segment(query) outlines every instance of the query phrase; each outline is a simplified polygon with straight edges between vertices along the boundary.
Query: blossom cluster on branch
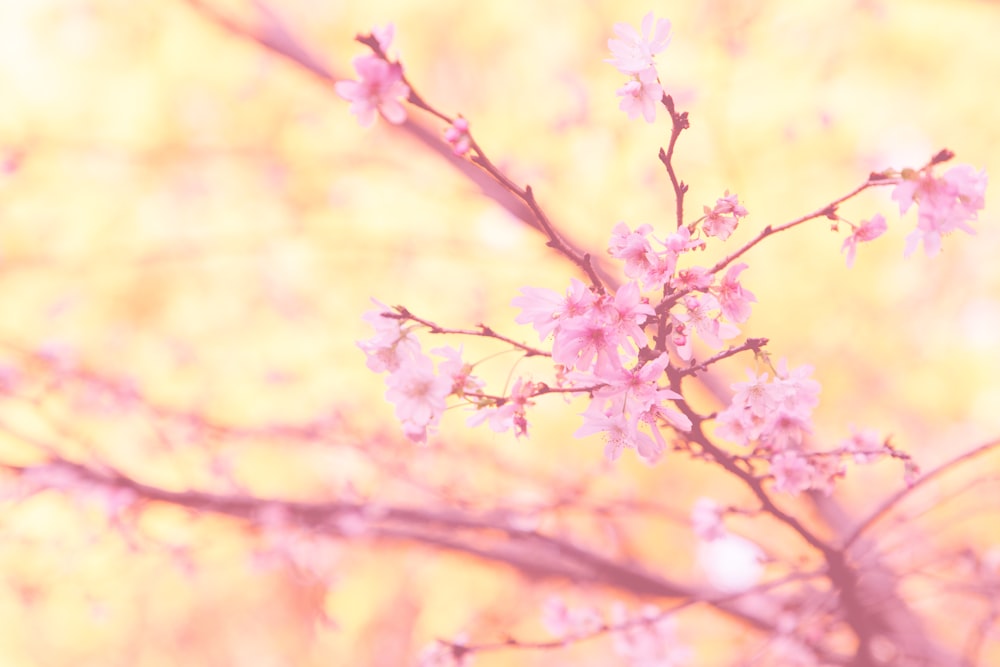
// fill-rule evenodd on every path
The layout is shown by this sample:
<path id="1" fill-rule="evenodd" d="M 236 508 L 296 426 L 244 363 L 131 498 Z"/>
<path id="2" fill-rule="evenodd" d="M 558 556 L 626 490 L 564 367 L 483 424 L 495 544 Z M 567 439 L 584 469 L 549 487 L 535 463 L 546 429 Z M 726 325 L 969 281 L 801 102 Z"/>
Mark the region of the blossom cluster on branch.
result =
<path id="1" fill-rule="evenodd" d="M 466 156 L 530 209 L 549 246 L 575 264 L 582 276 L 570 278 L 564 292 L 525 286 L 511 303 L 521 310 L 514 321 L 534 327 L 542 346 L 536 348 L 481 323 L 470 329 L 444 327 L 401 306 L 379 306 L 364 317 L 376 329 L 373 337 L 359 343 L 373 371 L 386 373 L 387 394 L 408 438 L 422 443 L 435 431 L 450 400 L 469 409 L 468 425 L 488 424 L 493 430 L 528 437 L 530 410 L 547 394 L 578 395 L 588 399 L 576 436 L 602 435 L 606 459 L 614 461 L 628 448 L 648 463 L 657 463 L 672 448 L 717 465 L 744 483 L 761 502 L 762 510 L 790 526 L 823 555 L 831 572 L 847 572 L 843 553 L 825 543 L 774 504 L 769 493 L 832 492 L 837 480 L 846 474 L 846 462 L 869 463 L 886 457 L 904 461 L 906 483 L 914 484 L 919 470 L 909 456 L 870 429 L 855 429 L 839 446 L 823 449 L 813 441 L 812 413 L 819 403 L 820 387 L 808 365 L 791 367 L 783 360 L 773 364 L 764 338 L 738 340 L 756 297 L 742 282 L 753 262 L 743 261 L 751 249 L 766 238 L 813 220 L 832 220 L 832 229 L 850 228 L 841 246 L 849 268 L 856 261 L 858 245 L 880 238 L 888 226 L 881 212 L 857 224 L 840 215 L 840 206 L 868 188 L 890 187 L 901 214 L 917 206 L 917 227 L 906 239 L 906 257 L 922 244 L 929 257 L 939 253 L 943 237 L 955 230 L 975 233 L 971 225 L 984 205 L 986 173 L 963 164 L 936 175 L 936 168 L 954 156 L 943 150 L 920 167 L 871 173 L 860 186 L 811 213 L 779 225 L 766 225 L 714 264 L 701 266 L 696 257 L 711 243 L 726 243 L 751 216 L 736 194 L 727 191 L 697 219 L 684 218 L 685 184 L 678 178 L 672 161 L 677 138 L 690 122 L 664 91 L 655 59 L 670 43 L 670 22 L 649 13 L 638 30 L 626 24 L 615 24 L 608 62 L 630 79 L 617 93 L 628 116 L 654 122 L 661 107 L 672 121 L 669 147 L 659 152 L 676 197 L 676 226 L 663 233 L 647 222 L 634 226 L 619 221 L 612 229 L 606 253 L 620 263 L 623 281 L 599 277 L 590 255 L 571 249 L 545 213 L 530 186 L 520 187 L 497 168 L 471 133 L 469 120 L 439 112 L 414 90 L 399 64 L 386 58 L 392 28 L 357 38 L 374 52 L 355 60 L 360 81 L 338 84 L 337 92 L 348 99 L 363 126 L 378 112 L 391 123 L 402 123 L 402 98 L 445 123 L 444 138 L 456 155 Z M 553 373 L 543 381 L 529 375 L 516 376 L 501 392 L 490 392 L 457 347 L 436 348 L 437 364 L 420 350 L 419 333 L 490 338 L 526 357 L 549 358 Z M 685 659 L 669 637 L 672 626 L 648 606 L 633 624 L 622 609 L 615 612 L 618 651 L 634 665 L 672 665 Z M 703 373 L 722 360 L 752 352 L 755 366 L 747 369 L 748 381 L 732 383 L 729 402 L 715 413 L 700 413 L 689 404 L 683 379 Z M 551 603 L 544 611 L 548 627 L 568 641 L 611 630 L 596 612 Z M 727 533 L 719 507 L 707 498 L 692 515 L 693 528 L 703 543 L 726 542 L 758 560 L 757 545 Z M 464 660 L 477 648 L 442 644 L 434 655 Z M 753 563 L 752 582 L 759 576 L 759 564 Z M 864 640 L 863 626 L 854 630 Z"/>

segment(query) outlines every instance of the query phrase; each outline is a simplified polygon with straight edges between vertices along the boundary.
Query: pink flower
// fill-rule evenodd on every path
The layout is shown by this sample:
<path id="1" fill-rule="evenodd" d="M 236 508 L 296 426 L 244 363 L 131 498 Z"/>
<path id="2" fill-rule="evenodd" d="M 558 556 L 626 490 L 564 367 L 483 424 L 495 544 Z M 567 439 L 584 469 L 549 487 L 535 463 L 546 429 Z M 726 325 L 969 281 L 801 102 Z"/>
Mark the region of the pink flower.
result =
<path id="1" fill-rule="evenodd" d="M 692 653 L 687 647 L 680 645 L 676 637 L 676 628 L 674 619 L 654 605 L 644 605 L 638 613 L 630 615 L 622 603 L 615 603 L 612 612 L 613 625 L 621 628 L 613 633 L 615 652 L 634 667 L 679 667 L 688 663 Z"/>
<path id="2" fill-rule="evenodd" d="M 926 255 L 933 257 L 940 251 L 941 237 L 959 228 L 970 234 L 975 234 L 975 230 L 967 222 L 977 219 L 978 211 L 984 207 L 984 195 L 987 179 L 985 171 L 977 173 L 970 165 L 959 165 L 950 169 L 940 178 L 932 176 L 930 170 L 914 173 L 904 172 L 904 178 L 893 191 L 892 198 L 899 203 L 901 213 L 905 213 L 915 201 L 918 206 L 918 228 L 907 237 L 904 256 L 911 255 L 922 241 Z"/>
<path id="3" fill-rule="evenodd" d="M 748 267 L 746 263 L 740 263 L 732 266 L 728 269 L 719 286 L 715 291 L 720 304 L 723 316 L 732 322 L 739 323 L 745 322 L 749 317 L 751 308 L 749 303 L 756 302 L 755 295 L 741 286 L 738 279 L 739 274 Z"/>
<path id="4" fill-rule="evenodd" d="M 469 392 L 479 392 L 484 385 L 483 381 L 470 374 L 473 367 L 462 360 L 462 349 L 456 349 L 449 346 L 432 349 L 431 352 L 446 358 L 438 364 L 438 372 L 441 376 L 450 380 L 452 384 L 452 389 L 450 393 L 460 397 Z"/>
<path id="5" fill-rule="evenodd" d="M 623 368 L 611 369 L 597 375 L 598 379 L 607 384 L 594 392 L 595 397 L 603 399 L 621 397 L 630 410 L 642 411 L 661 398 L 679 399 L 683 397 L 670 390 L 658 388 L 657 384 L 669 362 L 669 354 L 663 353 L 659 357 L 643 366 L 627 370 Z"/>
<path id="6" fill-rule="evenodd" d="M 653 227 L 648 224 L 641 225 L 633 233 L 624 222 L 619 222 L 613 229 L 609 247 L 609 254 L 625 262 L 625 273 L 629 278 L 640 279 L 652 268 L 656 260 L 656 255 L 647 238 Z"/>
<path id="7" fill-rule="evenodd" d="M 769 381 L 767 372 L 758 376 L 748 371 L 750 382 L 732 384 L 735 392 L 730 406 L 717 415 L 717 435 L 746 446 L 755 441 L 762 447 L 774 452 L 800 447 L 806 434 L 811 432 L 811 412 L 818 403 L 819 383 L 808 377 L 813 370 L 808 366 L 800 366 L 789 373 L 783 359 L 776 367 L 777 376 Z"/>
<path id="8" fill-rule="evenodd" d="M 813 472 L 812 467 L 806 459 L 794 452 L 787 451 L 774 455 L 770 460 L 770 472 L 774 479 L 774 490 L 778 492 L 784 492 L 796 495 L 810 488 L 812 481 Z"/>
<path id="9" fill-rule="evenodd" d="M 394 313 L 389 307 L 376 300 L 371 299 L 379 308 L 363 315 L 363 319 L 373 326 L 377 332 L 371 339 L 357 342 L 358 347 L 364 351 L 367 357 L 366 364 L 373 372 L 395 371 L 402 364 L 418 356 L 421 350 L 420 345 L 410 329 L 403 329 L 400 319 L 384 316 Z"/>
<path id="10" fill-rule="evenodd" d="M 543 605 L 542 616 L 543 624 L 550 633 L 559 638 L 570 639 L 589 635 L 597 631 L 603 624 L 603 620 L 597 610 L 591 607 L 583 607 L 569 608 L 561 598 L 553 596 L 547 599 Z"/>
<path id="11" fill-rule="evenodd" d="M 647 338 L 641 327 L 647 319 L 655 316 L 655 309 L 641 297 L 640 291 L 637 283 L 629 282 L 619 288 L 610 307 L 607 311 L 611 317 L 611 325 L 619 331 L 622 337 L 629 337 L 641 348 L 647 344 Z"/>
<path id="12" fill-rule="evenodd" d="M 511 304 L 522 309 L 521 313 L 514 320 L 521 324 L 531 323 L 538 333 L 542 341 L 560 325 L 560 320 L 587 315 L 597 299 L 593 291 L 574 277 L 565 297 L 551 290 L 543 288 L 527 287 L 521 288 L 522 296 L 515 297 Z"/>
<path id="13" fill-rule="evenodd" d="M 642 35 L 627 23 L 616 23 L 612 29 L 621 39 L 610 39 L 607 44 L 614 57 L 604 61 L 613 65 L 624 74 L 635 74 L 654 67 L 654 56 L 665 49 L 670 41 L 670 21 L 662 18 L 656 21 L 655 30 L 653 26 L 654 16 L 651 11 L 643 19 L 641 25 Z"/>
<path id="14" fill-rule="evenodd" d="M 469 126 L 468 122 L 465 118 L 459 117 L 454 120 L 444 133 L 445 140 L 451 145 L 454 154 L 460 156 L 468 152 L 471 146 L 471 138 L 468 131 Z"/>
<path id="15" fill-rule="evenodd" d="M 764 418 L 757 416 L 733 402 L 731 405 L 717 415 L 715 420 L 717 425 L 715 432 L 716 436 L 743 446 L 748 446 L 757 439 L 765 422 Z"/>
<path id="16" fill-rule="evenodd" d="M 700 497 L 693 505 L 691 513 L 691 522 L 694 533 L 701 540 L 710 542 L 723 537 L 727 534 L 722 518 L 722 509 L 713 499 L 706 497 Z"/>
<path id="17" fill-rule="evenodd" d="M 847 251 L 846 263 L 848 268 L 852 267 L 854 262 L 857 243 L 870 241 L 880 236 L 886 231 L 887 227 L 884 217 L 880 214 L 876 214 L 871 220 L 862 222 L 859 226 L 855 227 L 851 235 L 845 239 L 841 249 L 842 252 Z"/>
<path id="18" fill-rule="evenodd" d="M 738 219 L 747 215 L 746 209 L 738 203 L 738 198 L 736 194 L 730 195 L 727 190 L 725 196 L 717 200 L 715 207 L 711 209 L 704 206 L 705 218 L 702 224 L 702 228 L 706 235 L 715 237 L 725 241 L 735 229 L 738 223 Z"/>
<path id="19" fill-rule="evenodd" d="M 706 268 L 699 266 L 692 266 L 685 269 L 679 270 L 676 276 L 671 282 L 671 286 L 680 291 L 686 291 L 705 290 L 710 286 L 713 280 L 713 276 Z"/>
<path id="20" fill-rule="evenodd" d="M 603 433 L 606 441 L 605 456 L 610 461 L 616 461 L 624 448 L 633 446 L 633 434 L 630 426 L 622 413 L 609 415 L 599 411 L 589 411 L 582 414 L 586 421 L 573 435 L 579 438 L 598 433 Z"/>
<path id="21" fill-rule="evenodd" d="M 621 365 L 618 347 L 623 340 L 617 330 L 602 318 L 578 317 L 569 320 L 563 324 L 552 349 L 552 360 L 569 368 L 575 368 L 585 371 L 589 370 L 596 364 L 599 369 L 611 369 Z"/>
<path id="22" fill-rule="evenodd" d="M 692 355 L 692 342 L 689 330 L 694 329 L 705 343 L 713 349 L 717 349 L 723 346 L 722 340 L 731 338 L 739 333 L 738 329 L 730 323 L 721 322 L 718 316 L 714 316 L 710 313 L 721 309 L 717 298 L 710 294 L 690 294 L 681 301 L 685 310 L 672 315 L 676 320 L 685 326 L 688 331 L 684 347 L 678 347 L 678 355 L 685 361 L 690 360 Z"/>
<path id="23" fill-rule="evenodd" d="M 853 424 L 851 428 L 852 435 L 841 443 L 841 447 L 847 452 L 852 453 L 854 462 L 858 464 L 864 464 L 871 463 L 888 452 L 883 441 L 879 436 L 878 432 L 873 429 L 858 430 Z"/>
<path id="24" fill-rule="evenodd" d="M 649 68 L 639 73 L 615 93 L 621 98 L 619 108 L 627 113 L 630 120 L 635 119 L 641 114 L 649 124 L 655 121 L 657 105 L 663 97 L 663 89 L 657 79 L 657 74 L 655 68 Z"/>
<path id="25" fill-rule="evenodd" d="M 405 99 L 409 94 L 409 87 L 402 81 L 402 66 L 398 63 L 389 63 L 374 55 L 356 57 L 353 61 L 355 69 L 360 77 L 360 81 L 344 80 L 336 82 L 334 86 L 338 95 L 351 102 L 350 112 L 358 116 L 358 123 L 364 127 L 370 126 L 374 121 L 376 110 L 390 123 L 401 124 L 406 120 L 406 112 L 400 100 Z"/>
<path id="26" fill-rule="evenodd" d="M 437 375 L 434 371 L 433 364 L 428 357 L 421 355 L 401 366 L 387 377 L 386 383 L 388 387 L 386 398 L 395 405 L 397 418 L 402 422 L 405 434 L 412 440 L 419 442 L 425 442 L 428 429 L 436 425 L 446 407 L 445 400 L 452 390 L 452 378 Z"/>
<path id="27" fill-rule="evenodd" d="M 819 402 L 818 394 L 821 388 L 819 383 L 809 377 L 814 369 L 808 365 L 801 365 L 791 371 L 787 371 L 787 363 L 785 359 L 780 359 L 776 367 L 777 376 L 774 383 L 781 388 L 781 409 L 791 414 L 808 417 Z"/>
<path id="28" fill-rule="evenodd" d="M 470 667 L 472 659 L 472 653 L 457 649 L 453 646 L 464 646 L 467 641 L 465 635 L 460 635 L 447 644 L 436 641 L 424 647 L 417 657 L 416 667 Z"/>
<path id="29" fill-rule="evenodd" d="M 516 437 L 526 436 L 528 426 L 525 414 L 526 407 L 534 404 L 530 399 L 534 394 L 537 385 L 531 382 L 524 382 L 522 378 L 518 378 L 515 382 L 507 401 L 498 407 L 480 409 L 467 420 L 467 425 L 471 427 L 479 425 L 488 419 L 490 427 L 493 431 L 499 433 L 504 432 L 513 427 Z"/>
<path id="30" fill-rule="evenodd" d="M 837 480 L 844 477 L 846 472 L 845 466 L 838 457 L 832 456 L 823 456 L 814 458 L 812 465 L 812 478 L 810 486 L 812 490 L 821 492 L 828 496 L 832 494 Z"/>
<path id="31" fill-rule="evenodd" d="M 773 452 L 779 452 L 793 448 L 798 448 L 803 443 L 805 436 L 812 432 L 812 426 L 807 416 L 780 411 L 770 416 L 766 423 L 766 426 L 759 436 L 760 445 Z"/>
<path id="32" fill-rule="evenodd" d="M 739 407 L 757 417 L 765 417 L 776 411 L 780 404 L 780 396 L 775 390 L 775 386 L 769 382 L 769 374 L 766 372 L 758 376 L 747 370 L 750 382 L 733 383 L 732 388 L 735 392 L 730 404 Z"/>

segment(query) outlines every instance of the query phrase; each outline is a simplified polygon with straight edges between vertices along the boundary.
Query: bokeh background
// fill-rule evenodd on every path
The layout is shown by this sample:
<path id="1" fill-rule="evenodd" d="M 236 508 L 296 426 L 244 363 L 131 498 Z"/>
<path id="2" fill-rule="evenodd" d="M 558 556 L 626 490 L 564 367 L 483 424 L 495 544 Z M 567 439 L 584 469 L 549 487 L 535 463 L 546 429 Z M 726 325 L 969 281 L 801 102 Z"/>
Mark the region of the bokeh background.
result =
<path id="1" fill-rule="evenodd" d="M 435 107 L 467 117 L 484 149 L 519 183 L 530 183 L 560 230 L 598 255 L 616 221 L 671 228 L 673 194 L 656 154 L 669 135 L 668 121 L 631 122 L 616 108 L 620 74 L 603 61 L 614 22 L 637 23 L 649 9 L 673 21 L 673 42 L 659 60 L 664 87 L 692 117 L 675 158 L 692 216 L 729 189 L 752 213 L 729 244 L 822 206 L 886 167 L 920 166 L 942 147 L 995 178 L 1000 171 L 999 3 L 982 0 L 611 2 L 313 1 L 37 0 L 0 2 L 0 457 L 5 465 L 34 465 L 58 456 L 113 467 L 148 485 L 308 501 L 347 497 L 479 509 L 521 503 L 650 501 L 664 510 L 593 520 L 549 510 L 542 524 L 684 578 L 697 579 L 685 507 L 701 494 L 739 503 L 742 493 L 701 465 L 671 456 L 653 469 L 631 459 L 606 467 L 599 440 L 575 440 L 579 406 L 548 400 L 533 415 L 531 440 L 466 430 L 461 413 L 446 415 L 440 437 L 421 450 L 401 439 L 380 377 L 369 372 L 354 341 L 370 335 L 361 318 L 375 297 L 451 327 L 483 322 L 532 343 L 534 333 L 513 324 L 510 300 L 525 285 L 562 289 L 575 269 L 546 248 L 538 234 L 481 193 L 463 173 L 408 132 L 381 122 L 362 130 L 327 81 L 245 35 L 291 39 L 338 79 L 350 75 L 350 58 L 367 52 L 352 37 L 392 21 L 407 76 Z M 273 530 L 159 503 L 120 510 L 104 495 L 59 488 L 26 496 L 12 473 L 0 511 L 0 665 L 406 665 L 435 636 L 495 640 L 505 631 L 543 638 L 538 609 L 548 594 L 632 601 L 622 595 L 524 579 L 498 565 L 417 545 L 322 539 L 305 531 Z M 745 333 L 769 338 L 774 356 L 812 365 L 823 389 L 815 439 L 835 445 L 854 423 L 889 435 L 928 469 L 1000 433 L 1000 242 L 996 198 L 989 189 L 976 236 L 952 235 L 937 259 L 901 256 L 915 213 L 901 219 L 886 191 L 867 193 L 840 211 L 855 222 L 883 212 L 891 228 L 846 270 L 838 235 L 822 219 L 768 241 L 748 254 L 744 283 L 759 299 Z M 887 523 L 878 538 L 915 572 L 964 549 L 985 552 L 1000 545 L 995 455 L 959 470 L 919 493 L 902 540 L 899 521 Z M 697 609 L 679 622 L 701 665 L 726 664 L 747 632 Z M 851 470 L 837 498 L 859 516 L 902 485 L 900 465 Z M 480 657 L 480 664 L 608 664 L 605 644 L 562 653 L 501 652 Z M 918 585 L 910 598 L 929 614 L 972 613 L 980 603 Z M 502 383 L 511 367 L 508 354 L 483 365 L 483 374 Z M 718 367 L 718 382 L 740 381 L 747 359 Z M 961 643 L 960 631 L 941 621 L 933 626 L 944 640 Z M 499 348 L 466 339 L 467 354 L 485 357 Z M 414 109 L 412 120 L 439 134 L 439 124 Z"/>

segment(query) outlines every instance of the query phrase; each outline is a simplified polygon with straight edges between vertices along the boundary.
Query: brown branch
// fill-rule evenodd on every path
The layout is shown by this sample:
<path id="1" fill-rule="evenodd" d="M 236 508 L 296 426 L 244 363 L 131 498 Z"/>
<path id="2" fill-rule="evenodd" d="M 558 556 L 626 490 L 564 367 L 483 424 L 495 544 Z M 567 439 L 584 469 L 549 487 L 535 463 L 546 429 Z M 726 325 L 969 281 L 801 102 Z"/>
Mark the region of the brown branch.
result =
<path id="1" fill-rule="evenodd" d="M 876 510 L 863 520 L 856 527 L 844 541 L 842 549 L 846 550 L 870 527 L 913 491 L 956 466 L 981 455 L 1000 445 L 1000 438 L 982 444 L 944 463 L 914 481 L 912 485 L 902 489 L 885 500 Z"/>
<path id="2" fill-rule="evenodd" d="M 254 42 L 313 76 L 333 94 L 332 84 L 344 77 L 325 66 L 294 36 L 262 2 L 255 2 L 262 24 L 254 26 L 238 22 L 219 11 L 203 0 L 181 0 L 201 16 L 236 37 Z M 389 125 L 385 130 L 403 132 L 443 159 L 475 185 L 484 196 L 494 201 L 523 223 L 552 237 L 543 227 L 529 201 L 495 180 L 494 176 L 468 160 L 455 155 L 450 145 L 441 138 L 439 132 L 410 117 L 400 125 Z M 558 234 L 558 245 L 567 251 L 563 253 L 584 270 L 592 282 L 596 279 L 614 289 L 618 282 L 606 268 L 564 235 Z M 428 106 L 419 97 L 414 103 L 423 108 Z M 546 216 L 546 222 L 554 232 L 555 228 Z M 446 117 L 437 112 L 431 112 L 440 117 Z"/>
<path id="3" fill-rule="evenodd" d="M 277 509 L 286 525 L 304 526 L 314 533 L 347 539 L 372 539 L 408 542 L 463 553 L 490 562 L 503 564 L 530 578 L 568 580 L 573 582 L 604 586 L 643 597 L 705 602 L 761 631 L 776 632 L 772 620 L 729 596 L 723 597 L 647 572 L 638 566 L 619 563 L 572 543 L 531 530 L 524 530 L 458 510 L 421 508 L 346 501 L 311 503 L 193 491 L 172 491 L 138 482 L 110 468 L 97 469 L 61 459 L 52 459 L 49 463 L 32 466 L 4 465 L 0 466 L 26 479 L 59 481 L 52 487 L 67 492 L 100 488 L 110 491 L 127 491 L 137 502 L 161 502 L 196 511 L 231 516 L 260 526 Z M 498 542 L 497 535 L 503 535 L 507 540 Z"/>
<path id="4" fill-rule="evenodd" d="M 445 334 L 479 336 L 499 340 L 525 352 L 525 356 L 552 356 L 549 352 L 521 343 L 496 332 L 490 326 L 480 323 L 477 329 L 459 329 L 442 327 L 429 320 L 416 316 L 403 306 L 393 306 L 398 311 L 398 315 L 390 313 L 383 313 L 383 317 L 413 321 L 427 327 L 431 334 Z"/>
<path id="5" fill-rule="evenodd" d="M 668 111 L 672 121 L 672 128 L 667 150 L 661 148 L 658 156 L 666 169 L 675 193 L 676 225 L 678 229 L 683 225 L 683 217 L 684 197 L 688 189 L 688 185 L 680 181 L 675 172 L 672 161 L 676 143 L 681 132 L 689 127 L 689 121 L 687 112 L 677 112 L 672 97 L 664 93 L 661 102 Z"/>

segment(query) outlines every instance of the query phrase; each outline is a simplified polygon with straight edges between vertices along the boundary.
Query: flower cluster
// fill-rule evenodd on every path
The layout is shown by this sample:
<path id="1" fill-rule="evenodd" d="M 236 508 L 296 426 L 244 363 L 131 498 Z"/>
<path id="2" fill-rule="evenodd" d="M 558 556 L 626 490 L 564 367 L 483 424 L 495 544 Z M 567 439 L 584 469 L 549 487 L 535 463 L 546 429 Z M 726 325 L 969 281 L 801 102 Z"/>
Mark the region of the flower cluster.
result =
<path id="1" fill-rule="evenodd" d="M 335 91 L 343 98 L 351 102 L 350 112 L 356 115 L 361 126 L 370 126 L 374 121 L 376 112 L 380 113 L 389 123 L 400 124 L 406 120 L 407 115 L 401 101 L 408 97 L 410 90 L 403 78 L 402 65 L 397 62 L 391 63 L 378 55 L 367 55 L 357 57 L 352 61 L 360 81 L 347 80 L 339 81 L 334 84 Z M 373 30 L 373 34 L 383 54 L 388 50 L 394 33 L 392 24 L 385 28 Z"/>
<path id="2" fill-rule="evenodd" d="M 718 199 L 714 208 L 704 207 L 705 216 L 702 223 L 702 229 L 706 235 L 718 238 L 724 242 L 735 229 L 740 219 L 748 214 L 747 210 L 738 202 L 738 198 L 736 194 L 729 195 L 728 189 L 724 196 Z"/>
<path id="3" fill-rule="evenodd" d="M 892 199 L 899 204 L 900 214 L 904 213 L 916 202 L 918 210 L 918 227 L 907 237 L 904 255 L 909 257 L 921 242 L 927 255 L 933 258 L 940 250 L 942 237 L 957 229 L 973 235 L 975 231 L 967 222 L 977 219 L 978 211 L 984 207 L 984 196 L 987 180 L 985 171 L 976 172 L 970 165 L 956 165 L 937 178 L 933 174 L 931 165 L 917 172 L 904 170 L 901 181 L 893 190 Z"/>
<path id="4" fill-rule="evenodd" d="M 670 21 L 666 19 L 656 20 L 654 28 L 654 16 L 652 11 L 643 18 L 641 25 L 641 33 L 627 23 L 615 23 L 614 31 L 620 39 L 609 39 L 608 45 L 613 55 L 607 62 L 613 65 L 622 73 L 630 77 L 629 81 L 616 92 L 621 99 L 620 107 L 632 120 L 641 114 L 649 124 L 655 121 L 656 107 L 663 95 L 663 89 L 660 83 L 654 57 L 666 48 L 670 40 Z"/>
<path id="5" fill-rule="evenodd" d="M 852 267 L 855 259 L 857 243 L 862 242 L 867 242 L 879 237 L 886 231 L 887 225 L 884 218 L 881 214 L 877 214 L 867 221 L 864 221 L 859 225 L 853 227 L 853 232 L 844 240 L 841 251 L 847 253 L 846 263 L 849 268 Z"/>
<path id="6" fill-rule="evenodd" d="M 916 203 L 918 211 L 918 227 L 907 236 L 904 252 L 905 257 L 910 256 L 922 244 L 927 256 L 932 257 L 940 253 L 942 237 L 958 229 L 970 234 L 976 233 L 969 223 L 978 219 L 978 211 L 984 207 L 984 196 L 988 178 L 985 171 L 976 172 L 970 165 L 956 165 L 940 176 L 934 176 L 933 169 L 936 164 L 952 156 L 950 152 L 944 151 L 932 160 L 930 164 L 918 170 L 905 169 L 900 173 L 890 171 L 880 174 L 881 178 L 892 178 L 896 181 L 891 197 L 899 206 L 900 214 L 904 214 Z M 843 242 L 841 250 L 846 253 L 847 267 L 853 266 L 858 243 L 870 241 L 884 234 L 888 226 L 884 216 L 878 214 L 858 225 L 851 224 L 852 232 Z"/>
<path id="7" fill-rule="evenodd" d="M 551 597 L 543 604 L 542 619 L 547 630 L 553 635 L 568 642 L 577 639 L 590 637 L 605 631 L 612 631 L 614 650 L 630 667 L 677 667 L 689 663 L 691 650 L 678 642 L 676 635 L 676 622 L 655 605 L 644 605 L 637 613 L 630 613 L 623 604 L 617 603 L 612 607 L 610 622 L 606 621 L 599 610 L 591 606 L 569 607 L 561 598 Z"/>
<path id="8" fill-rule="evenodd" d="M 592 635 L 604 625 L 604 620 L 601 614 L 596 608 L 588 606 L 572 607 L 568 606 L 563 599 L 557 596 L 552 596 L 544 602 L 542 610 L 542 622 L 546 629 L 554 636 L 568 640 Z"/>
<path id="9" fill-rule="evenodd" d="M 470 375 L 471 369 L 461 360 L 461 351 L 450 347 L 432 349 L 432 353 L 444 359 L 438 363 L 436 372 L 432 359 L 422 353 L 420 344 L 410 328 L 405 327 L 397 314 L 380 302 L 373 300 L 379 308 L 366 314 L 363 318 L 372 325 L 376 332 L 372 338 L 357 344 L 366 354 L 368 367 L 375 372 L 388 372 L 386 398 L 395 405 L 396 414 L 407 437 L 416 442 L 425 442 L 428 434 L 436 428 L 445 409 L 447 396 L 479 390 L 482 382 Z"/>
<path id="10" fill-rule="evenodd" d="M 669 354 L 663 353 L 648 362 L 639 361 L 639 350 L 648 346 L 648 339 L 642 325 L 655 316 L 654 308 L 642 297 L 637 282 L 627 282 L 613 295 L 601 293 L 574 279 L 564 297 L 553 291 L 540 288 L 522 288 L 522 295 L 512 302 L 523 310 L 515 321 L 533 324 L 541 339 L 553 336 L 552 360 L 571 371 L 566 379 L 575 386 L 590 388 L 593 398 L 585 414 L 585 423 L 576 433 L 577 437 L 603 432 L 607 441 L 606 456 L 613 461 L 625 447 L 635 448 L 646 461 L 655 461 L 666 447 L 658 426 L 661 419 L 677 429 L 690 429 L 690 420 L 678 411 L 666 406 L 664 402 L 681 398 L 679 394 L 658 384 L 669 362 Z"/>
<path id="11" fill-rule="evenodd" d="M 830 457 L 808 457 L 805 452 L 806 438 L 812 431 L 811 413 L 818 403 L 819 384 L 810 378 L 812 367 L 802 366 L 789 371 L 782 359 L 773 375 L 767 371 L 758 375 L 748 370 L 749 381 L 731 385 L 735 393 L 729 406 L 716 416 L 718 436 L 745 446 L 754 446 L 769 462 L 776 490 L 794 494 L 810 488 L 828 489 L 830 480 L 840 474 L 840 468 L 829 469 Z"/>
<path id="12" fill-rule="evenodd" d="M 692 651 L 686 646 L 679 644 L 676 635 L 676 624 L 672 618 L 666 615 L 656 605 L 644 605 L 638 613 L 630 614 L 623 604 L 617 603 L 612 609 L 612 618 L 615 625 L 623 627 L 614 633 L 614 646 L 616 653 L 624 658 L 631 667 L 678 667 L 689 663 Z"/>
<path id="13" fill-rule="evenodd" d="M 839 204 L 872 186 L 895 185 L 892 196 L 904 214 L 915 202 L 918 209 L 918 228 L 907 238 L 906 255 L 922 243 L 929 256 L 938 253 L 942 236 L 956 229 L 974 233 L 969 224 L 983 207 L 986 175 L 962 164 L 937 177 L 933 168 L 953 155 L 944 150 L 919 170 L 885 171 L 819 212 L 779 226 L 766 226 L 754 239 L 709 269 L 688 260 L 712 239 L 726 242 L 749 212 L 729 190 L 692 223 L 682 221 L 685 186 L 677 181 L 665 153 L 661 151 L 679 199 L 677 228 L 661 239 L 647 223 L 634 228 L 621 221 L 613 228 L 607 252 L 622 263 L 627 282 L 609 290 L 584 262 L 572 258 L 591 275 L 591 286 L 573 278 L 565 293 L 526 286 L 512 304 L 522 309 L 515 321 L 533 325 L 542 341 L 551 339 L 551 353 L 532 348 L 484 329 L 482 334 L 506 341 L 531 356 L 551 356 L 558 388 L 518 376 L 501 396 L 485 394 L 455 348 L 436 348 L 437 362 L 423 354 L 412 330 L 416 325 L 431 326 L 435 333 L 480 333 L 442 329 L 432 324 L 383 307 L 365 317 L 376 329 L 375 337 L 359 343 L 372 370 L 387 373 L 387 394 L 409 438 L 422 443 L 437 426 L 449 396 L 459 398 L 476 410 L 468 420 L 470 426 L 486 423 L 496 432 L 513 431 L 518 438 L 528 435 L 528 411 L 538 396 L 551 392 L 586 394 L 591 398 L 576 436 L 603 434 L 607 459 L 616 460 L 625 449 L 633 449 L 647 462 L 656 462 L 668 446 L 661 428 L 690 432 L 695 414 L 681 401 L 680 378 L 743 350 L 760 350 L 751 340 L 696 363 L 695 342 L 717 351 L 738 335 L 757 298 L 740 283 L 748 264 L 737 259 L 766 236 L 823 216 L 840 222 Z M 874 445 L 866 434 L 831 452 L 808 451 L 807 441 L 819 389 L 808 366 L 789 371 L 781 364 L 761 374 L 751 373 L 749 382 L 736 384 L 733 402 L 716 416 L 716 435 L 753 449 L 753 455 L 768 462 L 775 490 L 796 493 L 808 489 L 828 490 L 843 471 L 841 458 L 852 456 L 866 460 L 886 454 L 911 462 L 888 445 Z M 638 28 L 616 23 L 609 62 L 631 79 L 618 93 L 623 111 L 653 121 L 663 94 L 655 59 L 670 43 L 670 22 L 648 13 Z M 406 119 L 400 99 L 411 96 L 400 64 L 387 58 L 394 31 L 391 25 L 361 39 L 374 53 L 354 60 L 361 81 L 338 82 L 336 91 L 349 100 L 362 125 L 372 123 L 376 111 L 392 123 Z M 887 220 L 880 214 L 854 225 L 841 247 L 851 267 L 859 245 L 884 235 Z M 443 134 L 454 153 L 462 156 L 475 146 L 464 117 L 448 118 L 415 96 L 421 107 L 450 122 Z M 523 199 L 531 197 L 530 189 L 522 191 L 484 159 L 480 164 L 502 185 Z M 678 121 L 674 117 L 674 134 L 687 125 Z M 558 248 L 557 237 L 550 233 L 550 245 Z"/>

